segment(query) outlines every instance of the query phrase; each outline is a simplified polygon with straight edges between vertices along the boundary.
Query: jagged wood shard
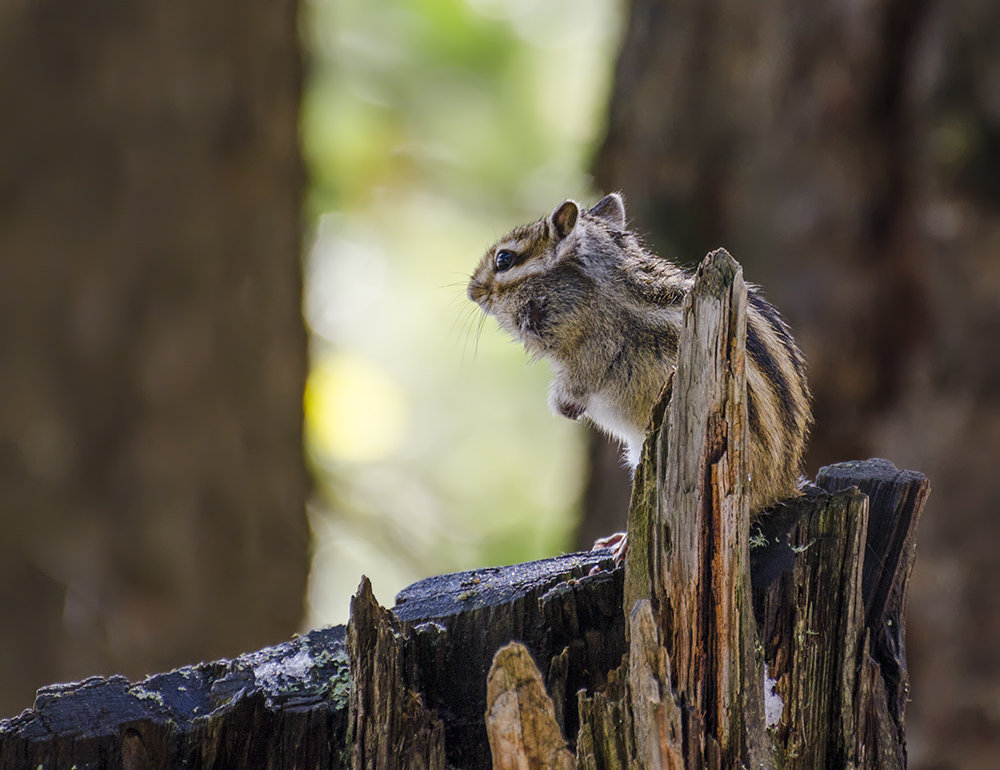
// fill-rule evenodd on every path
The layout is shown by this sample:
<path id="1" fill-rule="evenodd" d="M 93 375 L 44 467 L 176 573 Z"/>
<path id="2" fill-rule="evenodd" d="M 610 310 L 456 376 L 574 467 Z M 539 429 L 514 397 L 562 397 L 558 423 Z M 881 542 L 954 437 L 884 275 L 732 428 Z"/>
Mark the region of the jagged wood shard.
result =
<path id="1" fill-rule="evenodd" d="M 495 770 L 518 770 L 522 768 L 550 768 L 554 770 L 576 770 L 575 757 L 567 748 L 556 720 L 553 702 L 546 692 L 541 674 L 525 647 L 517 642 L 511 642 L 497 651 L 487 679 L 487 708 L 485 719 Z"/>

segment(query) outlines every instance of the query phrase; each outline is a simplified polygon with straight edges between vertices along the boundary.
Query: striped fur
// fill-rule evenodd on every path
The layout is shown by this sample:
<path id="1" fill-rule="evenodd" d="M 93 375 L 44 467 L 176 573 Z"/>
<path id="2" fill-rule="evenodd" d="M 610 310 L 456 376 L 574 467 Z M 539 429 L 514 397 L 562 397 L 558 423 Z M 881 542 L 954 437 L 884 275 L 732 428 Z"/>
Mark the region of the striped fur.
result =
<path id="1" fill-rule="evenodd" d="M 470 281 L 467 294 L 533 355 L 550 360 L 554 371 L 549 400 L 553 410 L 573 420 L 585 416 L 625 445 L 628 464 L 634 469 L 640 454 L 650 409 L 668 375 L 675 366 L 684 298 L 694 282 L 691 274 L 648 251 L 626 226 L 623 199 L 612 193 L 588 211 L 566 200 L 552 215 L 512 231 L 487 251 Z M 811 418 L 805 361 L 782 318 L 753 285 L 748 289 L 747 335 L 750 507 L 755 514 L 795 493 Z"/>

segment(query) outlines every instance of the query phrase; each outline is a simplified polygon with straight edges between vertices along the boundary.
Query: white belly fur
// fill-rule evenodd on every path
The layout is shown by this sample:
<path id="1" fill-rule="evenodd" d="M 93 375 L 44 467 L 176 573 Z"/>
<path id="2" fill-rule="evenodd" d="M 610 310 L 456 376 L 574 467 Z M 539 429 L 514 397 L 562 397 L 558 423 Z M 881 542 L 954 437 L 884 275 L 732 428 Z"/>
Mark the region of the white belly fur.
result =
<path id="1" fill-rule="evenodd" d="M 594 395 L 588 401 L 585 414 L 591 421 L 610 436 L 622 442 L 625 453 L 624 458 L 632 471 L 636 468 L 640 460 L 642 447 L 645 437 L 645 427 L 632 424 L 623 414 L 610 403 L 599 395 Z"/>

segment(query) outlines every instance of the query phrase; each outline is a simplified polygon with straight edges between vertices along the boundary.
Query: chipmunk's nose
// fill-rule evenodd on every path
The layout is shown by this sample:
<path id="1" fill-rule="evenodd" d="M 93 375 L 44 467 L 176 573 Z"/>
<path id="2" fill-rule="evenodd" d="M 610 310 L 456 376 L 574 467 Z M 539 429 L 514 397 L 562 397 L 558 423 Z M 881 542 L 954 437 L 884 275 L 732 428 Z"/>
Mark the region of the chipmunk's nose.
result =
<path id="1" fill-rule="evenodd" d="M 478 304 L 482 304 L 481 300 L 486 296 L 486 289 L 480 282 L 473 278 L 469 283 L 467 289 L 467 295 L 469 299 Z"/>

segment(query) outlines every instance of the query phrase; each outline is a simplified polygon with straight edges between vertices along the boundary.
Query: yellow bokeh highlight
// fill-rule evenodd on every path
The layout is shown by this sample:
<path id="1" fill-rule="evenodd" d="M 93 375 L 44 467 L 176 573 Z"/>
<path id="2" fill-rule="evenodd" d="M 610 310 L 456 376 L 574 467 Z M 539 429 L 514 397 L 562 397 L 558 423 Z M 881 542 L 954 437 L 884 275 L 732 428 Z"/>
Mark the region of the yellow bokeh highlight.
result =
<path id="1" fill-rule="evenodd" d="M 391 456 L 399 446 L 403 436 L 407 417 L 407 402 L 402 390 L 385 372 L 361 357 L 347 353 L 328 353 L 314 363 L 305 388 L 304 403 L 306 439 L 310 450 L 317 458 L 357 462 L 372 462 Z"/>

